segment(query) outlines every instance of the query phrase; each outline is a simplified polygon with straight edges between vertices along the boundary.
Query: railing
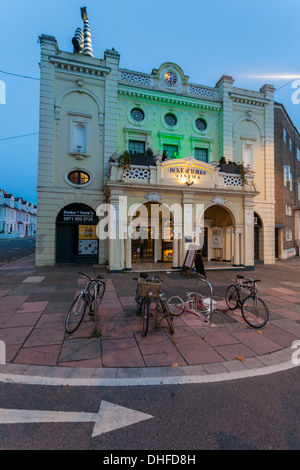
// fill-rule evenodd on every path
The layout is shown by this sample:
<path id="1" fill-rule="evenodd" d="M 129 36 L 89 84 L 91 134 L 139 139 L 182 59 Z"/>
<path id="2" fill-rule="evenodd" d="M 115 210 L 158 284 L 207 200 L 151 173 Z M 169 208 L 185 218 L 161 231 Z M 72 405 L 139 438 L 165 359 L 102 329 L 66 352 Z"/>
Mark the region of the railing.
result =
<path id="1" fill-rule="evenodd" d="M 131 165 L 130 167 L 126 168 L 119 167 L 117 162 L 110 162 L 110 174 L 109 181 L 114 182 L 132 182 L 130 183 L 145 185 L 152 184 L 164 186 L 179 185 L 185 182 L 165 175 L 162 171 L 162 165 L 158 164 L 154 166 Z M 200 189 L 211 189 L 209 188 L 224 190 L 228 189 L 236 191 L 243 191 L 241 190 L 253 191 L 257 190 L 253 181 L 254 175 L 248 176 L 246 175 L 244 181 L 239 174 L 221 173 L 218 168 L 214 168 L 214 172 L 210 172 L 210 179 L 202 179 L 194 181 L 193 190 Z M 187 184 L 193 180 L 187 180 Z"/>

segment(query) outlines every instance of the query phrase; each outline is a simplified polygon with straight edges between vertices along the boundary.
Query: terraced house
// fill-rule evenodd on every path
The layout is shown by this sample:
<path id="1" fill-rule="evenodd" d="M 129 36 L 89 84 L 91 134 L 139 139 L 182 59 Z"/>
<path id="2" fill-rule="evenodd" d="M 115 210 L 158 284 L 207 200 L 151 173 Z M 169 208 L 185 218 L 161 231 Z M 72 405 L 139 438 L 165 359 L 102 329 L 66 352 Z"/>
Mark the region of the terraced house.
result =
<path id="1" fill-rule="evenodd" d="M 86 10 L 82 9 L 83 29 L 76 28 L 72 51 L 60 51 L 55 37 L 43 35 L 39 38 L 41 47 L 40 122 L 37 237 L 36 265 L 63 263 L 106 263 L 112 271 L 131 270 L 135 263 L 168 261 L 174 267 L 181 267 L 189 244 L 201 241 L 203 258 L 253 270 L 255 259 L 271 264 L 275 261 L 274 160 L 274 87 L 266 84 L 256 91 L 237 88 L 231 76 L 223 75 L 213 87 L 190 82 L 188 74 L 175 63 L 154 64 L 150 73 L 119 68 L 120 54 L 114 49 L 105 50 L 103 59 L 95 58 Z M 108 203 L 112 209 L 116 237 L 104 236 L 99 227 L 99 221 L 105 220 Z"/>

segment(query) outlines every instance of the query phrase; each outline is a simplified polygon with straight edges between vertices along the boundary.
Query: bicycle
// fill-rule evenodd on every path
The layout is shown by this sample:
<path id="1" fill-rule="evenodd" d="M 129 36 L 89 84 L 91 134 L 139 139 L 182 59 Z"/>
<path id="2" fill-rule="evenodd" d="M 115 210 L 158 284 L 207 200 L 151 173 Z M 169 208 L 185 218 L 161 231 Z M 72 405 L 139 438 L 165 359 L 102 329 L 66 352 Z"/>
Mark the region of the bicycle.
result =
<path id="1" fill-rule="evenodd" d="M 212 299 L 213 294 L 213 290 L 211 284 L 207 281 L 203 279 L 199 278 L 196 285 L 196 292 L 187 292 L 187 300 L 185 301 L 179 296 L 173 296 L 169 298 L 168 302 L 169 308 L 173 316 L 179 316 L 183 313 L 189 313 L 199 317 L 209 317 L 212 324 L 212 314 L 216 308 L 217 302 Z M 207 298 L 203 295 L 198 292 L 198 281 L 205 282 L 210 288 L 211 295 Z"/>
<path id="2" fill-rule="evenodd" d="M 137 282 L 136 288 L 135 299 L 137 306 L 137 311 L 138 315 L 141 315 L 142 307 L 142 298 L 139 292 L 139 286 Z M 140 278 L 144 279 L 148 278 L 148 274 L 144 272 L 143 271 L 140 275 Z M 133 280 L 138 281 L 138 278 L 133 278 Z"/>
<path id="3" fill-rule="evenodd" d="M 184 301 L 181 297 L 177 296 L 173 296 L 168 299 L 168 303 L 171 314 L 175 316 L 179 316 L 183 313 L 187 313 L 192 314 L 199 317 L 206 316 L 209 314 L 209 305 L 210 299 L 208 299 L 204 296 L 200 294 L 196 294 L 196 292 L 189 292 L 186 294 L 188 299 Z"/>
<path id="4" fill-rule="evenodd" d="M 145 337 L 148 332 L 150 313 L 150 307 L 153 299 L 156 301 L 156 323 L 157 321 L 157 314 L 159 310 L 163 315 L 162 319 L 166 319 L 171 334 L 174 334 L 174 327 L 171 313 L 168 306 L 167 299 L 165 295 L 161 290 L 161 285 L 163 281 L 157 275 L 149 279 L 145 277 L 138 279 L 138 294 L 141 299 L 142 332 L 142 336 Z"/>
<path id="5" fill-rule="evenodd" d="M 84 317 L 87 307 L 89 308 L 89 316 L 94 317 L 95 325 L 94 333 L 99 331 L 98 324 L 97 311 L 104 296 L 106 286 L 103 275 L 98 275 L 97 278 L 91 278 L 86 274 L 79 272 L 80 275 L 88 280 L 84 288 L 72 303 L 68 311 L 65 323 L 65 329 L 68 334 L 74 333 L 80 325 Z"/>
<path id="6" fill-rule="evenodd" d="M 236 275 L 235 283 L 228 286 L 226 290 L 225 300 L 229 310 L 241 309 L 242 317 L 248 325 L 254 328 L 261 328 L 266 324 L 269 318 L 269 311 L 267 306 L 263 300 L 258 297 L 258 291 L 256 283 L 261 281 L 257 279 L 256 280 L 240 275 Z M 244 289 L 250 292 L 243 300 L 242 298 L 242 293 Z"/>

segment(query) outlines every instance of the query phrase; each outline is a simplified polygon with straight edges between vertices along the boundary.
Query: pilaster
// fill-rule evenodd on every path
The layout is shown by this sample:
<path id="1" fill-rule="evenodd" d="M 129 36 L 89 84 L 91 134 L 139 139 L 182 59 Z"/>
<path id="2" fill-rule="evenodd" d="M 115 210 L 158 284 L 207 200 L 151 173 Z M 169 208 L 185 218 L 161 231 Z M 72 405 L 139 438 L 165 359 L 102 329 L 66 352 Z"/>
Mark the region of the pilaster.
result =
<path id="1" fill-rule="evenodd" d="M 232 92 L 232 86 L 234 82 L 233 78 L 229 76 L 223 75 L 216 85 L 219 90 L 219 95 L 222 102 L 222 112 L 220 113 L 219 132 L 220 157 L 225 157 L 227 161 L 233 161 L 233 150 L 232 127 L 232 119 L 233 108 L 232 101 L 230 97 L 230 93 Z"/>
<path id="2" fill-rule="evenodd" d="M 118 111 L 117 113 L 118 105 L 118 70 L 120 55 L 114 50 L 106 50 L 104 55 L 106 67 L 110 68 L 110 73 L 106 75 L 105 88 L 105 111 L 104 134 L 104 175 L 109 176 L 109 157 L 117 151 L 117 121 Z"/>

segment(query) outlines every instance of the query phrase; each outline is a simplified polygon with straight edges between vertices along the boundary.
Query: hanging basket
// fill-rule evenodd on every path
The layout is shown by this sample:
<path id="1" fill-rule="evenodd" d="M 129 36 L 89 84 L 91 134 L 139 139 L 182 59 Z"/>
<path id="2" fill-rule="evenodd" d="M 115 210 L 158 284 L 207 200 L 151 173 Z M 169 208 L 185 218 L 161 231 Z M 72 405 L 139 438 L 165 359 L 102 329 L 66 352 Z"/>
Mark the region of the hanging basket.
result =
<path id="1" fill-rule="evenodd" d="M 144 279 L 140 278 L 138 281 L 139 291 L 140 297 L 145 297 L 158 298 L 162 283 L 160 280 L 146 281 Z M 151 295 L 149 295 L 149 292 L 151 292 Z"/>

